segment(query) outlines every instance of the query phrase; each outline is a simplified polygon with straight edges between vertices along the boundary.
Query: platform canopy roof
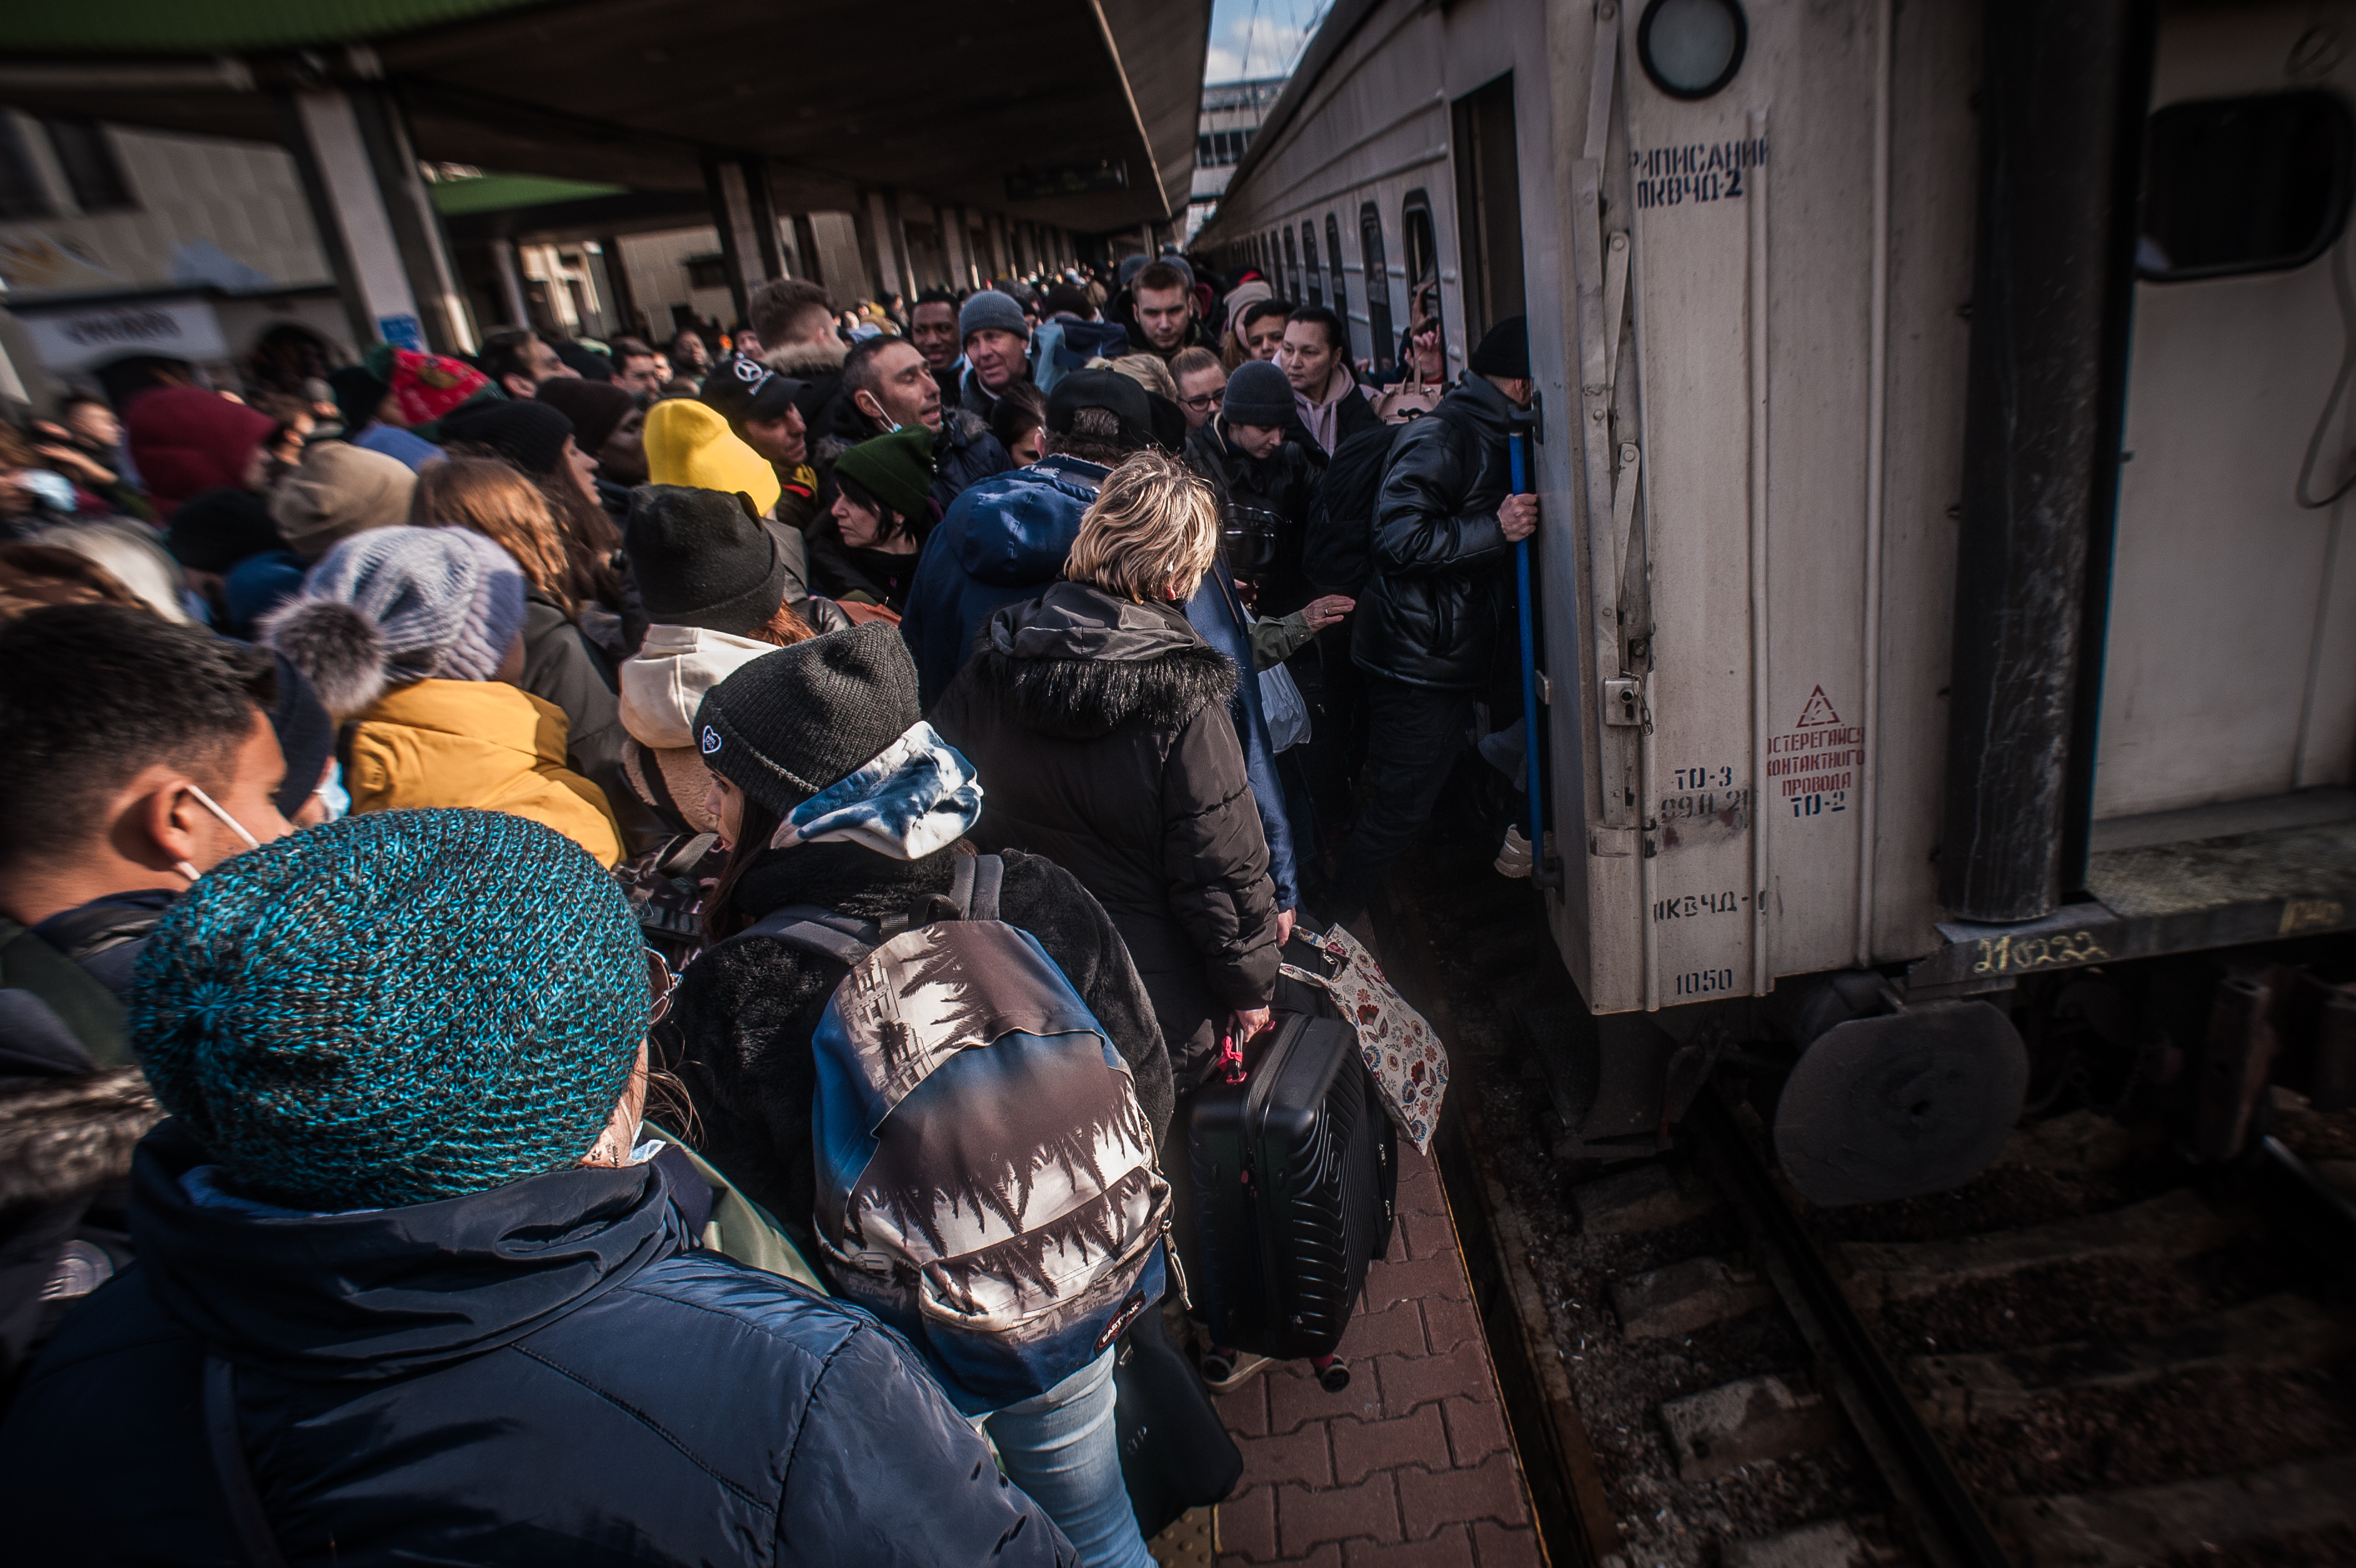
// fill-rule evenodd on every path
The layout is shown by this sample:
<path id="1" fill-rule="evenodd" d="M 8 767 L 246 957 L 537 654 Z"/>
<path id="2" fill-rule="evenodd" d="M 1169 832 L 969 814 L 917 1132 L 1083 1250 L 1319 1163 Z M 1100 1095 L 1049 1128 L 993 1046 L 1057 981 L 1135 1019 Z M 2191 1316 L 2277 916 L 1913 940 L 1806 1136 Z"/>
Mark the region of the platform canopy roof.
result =
<path id="1" fill-rule="evenodd" d="M 711 156 L 766 156 L 782 210 L 850 209 L 857 186 L 889 187 L 1087 233 L 1170 218 L 1188 200 L 1211 0 L 914 0 L 890 6 L 836 0 L 79 0 L 0 6 L 0 101 L 34 113 L 89 116 L 187 132 L 279 140 L 279 92 L 328 83 L 382 81 L 401 96 L 420 158 L 653 191 L 701 189 L 701 160 Z"/>

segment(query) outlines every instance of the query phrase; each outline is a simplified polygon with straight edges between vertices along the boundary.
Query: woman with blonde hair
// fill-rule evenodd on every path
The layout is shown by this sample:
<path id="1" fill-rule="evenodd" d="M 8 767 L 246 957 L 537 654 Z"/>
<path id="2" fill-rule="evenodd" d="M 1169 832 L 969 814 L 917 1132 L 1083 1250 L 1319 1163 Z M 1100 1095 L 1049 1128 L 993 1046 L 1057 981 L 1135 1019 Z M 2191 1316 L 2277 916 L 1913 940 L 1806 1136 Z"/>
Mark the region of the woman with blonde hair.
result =
<path id="1" fill-rule="evenodd" d="M 491 457 L 455 456 L 420 473 L 412 494 L 409 521 L 414 526 L 463 528 L 493 541 L 513 559 L 526 584 L 522 671 L 515 684 L 562 710 L 568 722 L 567 763 L 602 789 L 634 852 L 660 838 L 668 827 L 631 787 L 626 775 L 629 737 L 622 724 L 616 670 L 602 647 L 581 629 L 581 585 L 563 530 L 541 488 L 509 461 Z"/>
<path id="2" fill-rule="evenodd" d="M 1239 676 L 1235 662 L 1203 640 L 1183 609 L 1210 567 L 1218 543 L 1219 509 L 1209 489 L 1173 458 L 1148 450 L 1114 467 L 1084 516 L 1061 584 L 991 617 L 980 649 L 937 705 L 931 722 L 974 765 L 984 785 L 983 812 L 973 836 L 987 849 L 1013 848 L 1045 855 L 1071 871 L 1111 915 L 1154 1002 L 1182 1094 L 1204 1080 L 1223 1035 L 1243 1039 L 1267 1026 L 1280 938 L 1268 849 L 1229 705 Z"/>

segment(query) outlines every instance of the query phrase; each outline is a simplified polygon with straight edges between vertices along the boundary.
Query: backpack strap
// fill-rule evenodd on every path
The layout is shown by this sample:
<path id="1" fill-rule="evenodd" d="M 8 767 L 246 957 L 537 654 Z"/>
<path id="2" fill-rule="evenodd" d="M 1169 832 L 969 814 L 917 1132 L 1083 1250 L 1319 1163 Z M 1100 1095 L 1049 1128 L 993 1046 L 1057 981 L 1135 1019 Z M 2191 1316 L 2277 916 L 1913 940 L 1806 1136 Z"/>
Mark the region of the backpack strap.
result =
<path id="1" fill-rule="evenodd" d="M 980 855 L 959 854 L 954 857 L 952 884 L 947 897 L 955 907 L 958 919 L 968 918 L 973 897 L 973 893 L 979 867 Z"/>
<path id="2" fill-rule="evenodd" d="M 994 854 L 971 857 L 974 867 L 972 885 L 963 918 L 971 920 L 995 921 L 1001 918 L 1000 897 L 1004 868 L 1002 859 Z"/>
<path id="3" fill-rule="evenodd" d="M 203 1368 L 203 1412 L 209 1444 L 219 1484 L 250 1568 L 285 1568 L 285 1560 L 276 1541 L 252 1477 L 237 1425 L 233 1367 L 219 1354 L 208 1354 Z"/>
<path id="4" fill-rule="evenodd" d="M 830 957 L 854 968 L 884 940 L 884 933 L 870 923 L 812 906 L 791 906 L 775 911 L 729 940 L 732 943 L 757 937 L 770 939 L 794 949 Z"/>

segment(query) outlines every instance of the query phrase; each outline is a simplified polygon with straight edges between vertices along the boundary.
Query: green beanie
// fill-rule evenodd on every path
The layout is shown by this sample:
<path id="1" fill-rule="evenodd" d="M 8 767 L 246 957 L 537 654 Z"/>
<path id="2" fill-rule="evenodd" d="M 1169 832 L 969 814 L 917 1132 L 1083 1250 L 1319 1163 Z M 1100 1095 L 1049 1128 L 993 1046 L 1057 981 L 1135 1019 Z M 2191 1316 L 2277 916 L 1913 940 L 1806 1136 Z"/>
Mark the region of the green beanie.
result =
<path id="1" fill-rule="evenodd" d="M 933 433 L 921 424 L 912 424 L 849 448 L 837 459 L 835 473 L 918 527 L 929 521 L 929 500 L 933 472 Z"/>

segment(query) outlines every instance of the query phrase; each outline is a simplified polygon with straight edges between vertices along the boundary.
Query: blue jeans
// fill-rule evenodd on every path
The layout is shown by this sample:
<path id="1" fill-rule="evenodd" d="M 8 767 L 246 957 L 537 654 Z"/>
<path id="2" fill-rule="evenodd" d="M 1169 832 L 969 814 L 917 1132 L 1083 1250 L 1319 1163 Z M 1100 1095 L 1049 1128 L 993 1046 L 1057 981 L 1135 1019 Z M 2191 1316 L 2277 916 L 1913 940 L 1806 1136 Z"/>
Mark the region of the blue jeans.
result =
<path id="1" fill-rule="evenodd" d="M 997 1411 L 982 1419 L 1009 1477 L 1042 1509 L 1075 1546 L 1086 1568 L 1155 1568 L 1137 1524 L 1121 1474 L 1115 1417 L 1114 1348 L 1046 1392 Z"/>

